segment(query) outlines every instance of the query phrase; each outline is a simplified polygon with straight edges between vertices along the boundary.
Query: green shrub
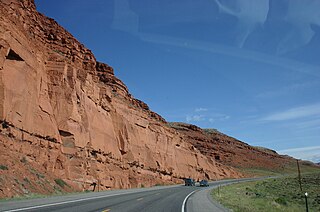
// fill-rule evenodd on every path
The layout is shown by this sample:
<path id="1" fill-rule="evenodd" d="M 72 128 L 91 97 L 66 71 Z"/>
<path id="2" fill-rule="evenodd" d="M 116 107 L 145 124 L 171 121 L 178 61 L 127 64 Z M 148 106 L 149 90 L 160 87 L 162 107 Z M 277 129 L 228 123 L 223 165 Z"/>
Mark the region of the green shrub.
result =
<path id="1" fill-rule="evenodd" d="M 24 181 L 29 184 L 30 184 L 30 183 L 29 179 L 25 177 L 23 180 Z"/>
<path id="2" fill-rule="evenodd" d="M 36 173 L 36 176 L 39 178 L 44 178 L 46 176 L 42 175 L 44 174 Z"/>
<path id="3" fill-rule="evenodd" d="M 287 205 L 287 202 L 285 198 L 284 197 L 280 197 L 278 198 L 274 201 L 281 205 Z"/>
<path id="4" fill-rule="evenodd" d="M 4 165 L 0 165 L 0 170 L 8 170 L 8 167 Z"/>
<path id="5" fill-rule="evenodd" d="M 64 188 L 65 185 L 66 187 L 67 183 L 61 179 L 56 179 L 54 180 L 56 184 L 57 184 L 61 187 Z"/>

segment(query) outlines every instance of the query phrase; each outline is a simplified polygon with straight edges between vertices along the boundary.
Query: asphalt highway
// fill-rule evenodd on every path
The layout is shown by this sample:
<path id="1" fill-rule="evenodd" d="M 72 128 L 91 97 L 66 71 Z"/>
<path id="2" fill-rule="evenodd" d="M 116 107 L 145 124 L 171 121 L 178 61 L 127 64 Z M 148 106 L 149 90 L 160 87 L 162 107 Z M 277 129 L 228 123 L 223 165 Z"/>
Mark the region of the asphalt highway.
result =
<path id="1" fill-rule="evenodd" d="M 31 211 L 42 212 L 46 211 L 61 212 L 97 212 L 107 211 L 114 212 L 140 212 L 144 211 L 151 212 L 177 212 L 208 211 L 208 209 L 216 209 L 210 211 L 225 211 L 222 206 L 216 207 L 214 202 L 209 199 L 208 191 L 216 186 L 244 181 L 254 180 L 252 179 L 238 179 L 236 180 L 229 180 L 217 181 L 210 183 L 210 188 L 203 188 L 195 186 L 186 186 L 182 185 L 168 186 L 163 186 L 148 188 L 121 190 L 77 194 L 62 196 L 58 196 L 46 198 L 15 201 L 4 201 L 0 202 L 0 211 L 12 212 L 23 211 Z"/>

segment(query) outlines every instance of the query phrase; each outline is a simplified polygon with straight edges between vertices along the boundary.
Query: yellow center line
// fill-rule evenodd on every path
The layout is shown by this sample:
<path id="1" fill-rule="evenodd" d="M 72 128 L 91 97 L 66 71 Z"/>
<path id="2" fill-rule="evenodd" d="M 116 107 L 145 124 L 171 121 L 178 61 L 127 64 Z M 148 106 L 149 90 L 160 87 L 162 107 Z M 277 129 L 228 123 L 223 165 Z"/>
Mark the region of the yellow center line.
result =
<path id="1" fill-rule="evenodd" d="M 101 212 L 109 212 L 110 210 L 111 209 L 106 209 Z"/>

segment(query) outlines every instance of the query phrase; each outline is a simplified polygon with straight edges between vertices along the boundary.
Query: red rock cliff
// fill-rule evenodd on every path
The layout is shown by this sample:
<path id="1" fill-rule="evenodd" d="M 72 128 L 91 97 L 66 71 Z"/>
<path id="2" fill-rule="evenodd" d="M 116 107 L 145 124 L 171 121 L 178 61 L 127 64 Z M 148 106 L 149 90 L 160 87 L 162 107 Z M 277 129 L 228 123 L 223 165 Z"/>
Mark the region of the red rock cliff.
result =
<path id="1" fill-rule="evenodd" d="M 293 162 L 293 158 L 292 158 L 277 154 L 275 151 L 260 147 L 254 147 L 247 144 L 213 129 L 202 129 L 196 126 L 188 124 L 182 123 L 170 123 L 170 126 L 178 131 L 185 136 L 184 140 L 192 145 L 196 148 L 203 154 L 210 158 L 213 158 L 217 161 L 221 163 L 229 166 L 236 167 L 242 169 L 263 169 L 273 171 L 277 171 L 281 172 L 291 166 Z"/>
<path id="2" fill-rule="evenodd" d="M 97 62 L 93 54 L 53 20 L 37 12 L 33 0 L 1 0 L 0 5 L 0 117 L 2 122 L 1 135 L 2 146 L 29 158 L 28 159 L 40 165 L 48 172 L 66 181 L 70 184 L 81 189 L 86 188 L 94 181 L 99 181 L 101 188 L 127 188 L 166 182 L 178 182 L 185 177 L 216 179 L 226 177 L 240 177 L 238 173 L 228 166 L 223 165 L 197 150 L 193 145 L 185 141 L 185 135 L 168 126 L 165 120 L 157 114 L 149 110 L 148 106 L 130 95 L 126 86 L 115 76 L 112 68 L 105 64 Z"/>

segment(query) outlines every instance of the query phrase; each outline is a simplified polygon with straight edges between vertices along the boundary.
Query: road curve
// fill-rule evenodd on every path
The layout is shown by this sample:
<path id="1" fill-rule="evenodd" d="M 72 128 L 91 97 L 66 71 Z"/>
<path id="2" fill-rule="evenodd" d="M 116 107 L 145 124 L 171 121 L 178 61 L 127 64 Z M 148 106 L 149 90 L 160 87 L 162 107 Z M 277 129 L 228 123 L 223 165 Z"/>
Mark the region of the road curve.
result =
<path id="1" fill-rule="evenodd" d="M 179 185 L 173 186 L 163 186 L 148 188 L 109 191 L 90 193 L 85 193 L 62 196 L 58 196 L 38 199 L 13 201 L 6 201 L 0 202 L 0 211 L 3 212 L 34 211 L 38 212 L 43 211 L 66 212 L 74 211 L 81 212 L 109 211 L 134 212 L 149 211 L 154 212 L 171 211 L 176 212 L 180 211 L 184 212 L 201 211 L 206 211 L 206 208 L 214 207 L 212 201 L 202 199 L 202 195 L 204 188 Z M 210 187 L 221 185 L 228 183 L 234 183 L 253 179 L 240 179 L 238 180 L 229 180 L 217 181 L 210 183 Z M 200 202 L 202 204 L 196 204 Z"/>

